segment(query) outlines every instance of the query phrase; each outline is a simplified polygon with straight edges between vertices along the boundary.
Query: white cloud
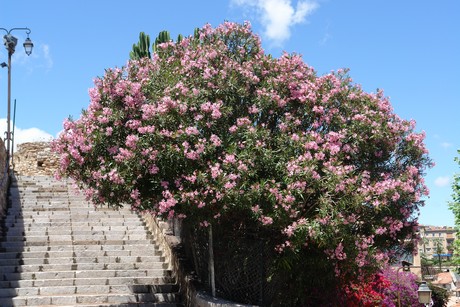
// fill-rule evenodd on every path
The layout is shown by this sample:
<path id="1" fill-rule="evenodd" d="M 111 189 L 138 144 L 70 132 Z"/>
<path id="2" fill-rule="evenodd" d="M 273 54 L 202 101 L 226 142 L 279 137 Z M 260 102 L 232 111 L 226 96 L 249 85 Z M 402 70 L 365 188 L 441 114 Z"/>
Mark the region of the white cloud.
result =
<path id="1" fill-rule="evenodd" d="M 45 141 L 49 141 L 53 139 L 52 135 L 40 129 L 34 127 L 32 128 L 22 128 L 14 127 L 14 150 L 16 150 L 17 145 L 22 143 L 31 142 Z M 0 118 L 0 132 L 3 140 L 4 132 L 7 131 L 7 120 L 4 118 Z M 10 125 L 11 132 L 13 132 L 13 124 Z"/>
<path id="2" fill-rule="evenodd" d="M 328 22 L 326 27 L 325 29 L 325 33 L 323 37 L 320 41 L 319 43 L 322 47 L 324 45 L 331 39 L 332 35 L 330 33 L 330 22 Z"/>
<path id="3" fill-rule="evenodd" d="M 437 177 L 434 182 L 437 187 L 444 187 L 449 185 L 450 181 L 450 177 L 448 176 L 439 176 L 441 177 Z"/>
<path id="4" fill-rule="evenodd" d="M 311 0 L 298 1 L 294 9 L 294 7 L 291 0 L 232 0 L 232 3 L 247 8 L 254 9 L 259 16 L 264 27 L 265 35 L 268 39 L 272 40 L 275 44 L 280 45 L 291 36 L 291 27 L 297 24 L 305 22 L 307 17 L 316 9 L 320 6 L 316 2 Z"/>
<path id="5" fill-rule="evenodd" d="M 49 45 L 45 44 L 41 45 L 41 50 L 42 48 L 43 55 L 45 62 L 44 67 L 45 65 L 46 70 L 50 70 L 53 66 L 53 61 L 51 56 L 50 51 Z"/>
<path id="6" fill-rule="evenodd" d="M 448 142 L 445 142 L 441 143 L 441 145 L 442 147 L 447 149 L 448 148 L 452 147 L 452 144 Z"/>
<path id="7" fill-rule="evenodd" d="M 47 44 L 35 44 L 31 55 L 29 56 L 25 53 L 22 47 L 22 42 L 19 46 L 19 41 L 24 41 L 20 39 L 18 41 L 18 46 L 16 47 L 16 51 L 12 58 L 12 64 L 13 70 L 16 65 L 24 67 L 30 75 L 37 70 L 43 70 L 48 73 L 53 67 L 54 63 L 53 60 L 50 46 Z M 4 62 L 1 59 L 0 62 Z"/>

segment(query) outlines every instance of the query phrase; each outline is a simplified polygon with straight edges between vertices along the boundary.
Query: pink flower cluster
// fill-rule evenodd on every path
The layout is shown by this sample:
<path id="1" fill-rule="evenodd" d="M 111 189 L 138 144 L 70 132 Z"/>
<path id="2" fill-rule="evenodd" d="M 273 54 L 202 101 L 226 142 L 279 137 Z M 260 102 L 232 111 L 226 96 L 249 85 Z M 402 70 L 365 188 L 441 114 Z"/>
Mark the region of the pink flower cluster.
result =
<path id="1" fill-rule="evenodd" d="M 192 218 L 205 226 L 226 218 L 233 212 L 244 212 L 263 227 L 275 229 L 284 236 L 278 247 L 279 251 L 315 246 L 338 265 L 339 271 L 352 270 L 382 262 L 395 245 L 404 240 L 414 240 L 416 220 L 422 197 L 428 193 L 423 180 L 424 170 L 431 165 L 423 142 L 424 134 L 414 132 L 414 123 L 399 118 L 382 92 L 366 93 L 349 78 L 346 70 L 320 76 L 297 55 L 284 54 L 279 59 L 264 54 L 259 38 L 252 33 L 249 24 L 240 25 L 227 22 L 216 28 L 205 25 L 196 36 L 187 37 L 179 43 L 162 44 L 153 59 L 130 61 L 125 68 L 107 70 L 105 76 L 95 80 L 95 87 L 90 90 L 91 103 L 79 119 L 64 121 L 64 131 L 54 143 L 54 149 L 61 155 L 59 173 L 76 179 L 94 202 L 116 205 L 127 204 L 138 210 L 144 210 L 166 217 Z"/>

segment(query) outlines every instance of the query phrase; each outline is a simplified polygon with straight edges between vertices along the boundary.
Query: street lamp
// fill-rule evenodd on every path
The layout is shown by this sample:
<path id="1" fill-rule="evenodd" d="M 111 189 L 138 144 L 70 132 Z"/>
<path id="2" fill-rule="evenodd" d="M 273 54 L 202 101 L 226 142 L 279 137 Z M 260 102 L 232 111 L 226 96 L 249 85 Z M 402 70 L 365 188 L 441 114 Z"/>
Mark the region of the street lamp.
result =
<path id="1" fill-rule="evenodd" d="M 426 305 L 430 303 L 431 301 L 431 294 L 432 292 L 427 285 L 425 281 L 422 281 L 417 291 L 418 295 L 419 302 Z M 398 286 L 397 293 L 397 299 L 398 307 L 402 306 L 401 305 L 400 291 L 399 284 L 400 286 L 399 277 L 399 272 L 401 269 L 405 272 L 410 272 L 411 266 L 414 268 L 421 268 L 421 266 L 412 266 L 412 263 L 406 261 L 402 261 L 400 266 L 396 271 L 397 282 Z"/>
<path id="2" fill-rule="evenodd" d="M 399 286 L 400 286 L 399 277 L 399 272 L 402 268 L 404 272 L 410 272 L 410 266 L 413 264 L 409 262 L 403 260 L 401 263 L 401 265 L 396 271 L 396 275 L 398 287 L 397 296 L 398 307 L 402 306 L 401 305 L 400 291 Z"/>
<path id="3" fill-rule="evenodd" d="M 423 281 L 420 285 L 418 289 L 418 294 L 419 302 L 426 305 L 430 303 L 431 301 L 431 292 L 432 292 L 427 285 L 426 282 Z"/>
<path id="4" fill-rule="evenodd" d="M 32 53 L 33 44 L 29 37 L 31 30 L 28 28 L 13 28 L 9 30 L 4 28 L 0 28 L 2 30 L 7 33 L 3 36 L 4 45 L 8 51 L 8 64 L 4 63 L 1 64 L 2 67 L 8 66 L 8 94 L 7 117 L 7 130 L 6 134 L 7 150 L 7 160 L 8 174 L 10 169 L 10 157 L 12 149 L 10 149 L 11 137 L 10 121 L 11 113 L 11 56 L 14 54 L 18 39 L 11 34 L 12 31 L 22 30 L 26 31 L 27 37 L 23 45 L 25 52 L 28 56 Z"/>

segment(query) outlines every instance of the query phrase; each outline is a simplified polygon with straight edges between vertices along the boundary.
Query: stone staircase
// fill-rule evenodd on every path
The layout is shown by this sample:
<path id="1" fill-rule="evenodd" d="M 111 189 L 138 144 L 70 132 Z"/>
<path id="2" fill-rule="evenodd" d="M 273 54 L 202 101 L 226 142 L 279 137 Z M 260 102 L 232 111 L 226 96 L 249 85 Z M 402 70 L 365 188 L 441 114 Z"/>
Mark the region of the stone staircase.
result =
<path id="1" fill-rule="evenodd" d="M 139 216 L 127 209 L 96 208 L 84 200 L 83 196 L 75 194 L 70 186 L 70 181 L 57 181 L 51 177 L 39 176 L 18 176 L 12 180 L 10 191 L 10 205 L 0 231 L 0 306 L 181 306 L 180 301 L 179 289 L 160 248 L 156 245 Z"/>

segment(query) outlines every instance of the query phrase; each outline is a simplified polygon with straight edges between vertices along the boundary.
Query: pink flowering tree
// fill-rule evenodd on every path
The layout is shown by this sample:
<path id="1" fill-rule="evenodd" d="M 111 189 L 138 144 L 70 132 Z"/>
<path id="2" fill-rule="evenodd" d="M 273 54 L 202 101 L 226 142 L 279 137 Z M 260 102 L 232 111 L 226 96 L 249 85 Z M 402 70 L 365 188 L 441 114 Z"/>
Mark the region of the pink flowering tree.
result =
<path id="1" fill-rule="evenodd" d="M 53 146 L 61 156 L 59 174 L 74 178 L 89 198 L 97 204 L 130 205 L 134 210 L 147 211 L 161 217 L 186 219 L 204 227 L 237 217 L 262 229 L 269 229 L 277 233 L 274 245 L 281 257 L 285 256 L 294 268 L 292 259 L 307 259 L 314 266 L 321 263 L 335 275 L 347 281 L 370 272 L 392 257 L 397 247 L 410 246 L 416 238 L 417 218 L 422 196 L 428 193 L 422 177 L 430 162 L 423 141 L 425 134 L 414 132 L 415 123 L 398 118 L 382 91 L 367 93 L 355 84 L 344 70 L 320 76 L 296 54 L 283 54 L 279 59 L 265 54 L 257 36 L 252 33 L 249 24 L 241 25 L 227 22 L 215 28 L 207 25 L 179 43 L 161 43 L 152 59 L 129 61 L 126 67 L 107 70 L 104 76 L 95 80 L 95 86 L 90 91 L 91 104 L 78 120 L 65 120 L 63 131 Z"/>

